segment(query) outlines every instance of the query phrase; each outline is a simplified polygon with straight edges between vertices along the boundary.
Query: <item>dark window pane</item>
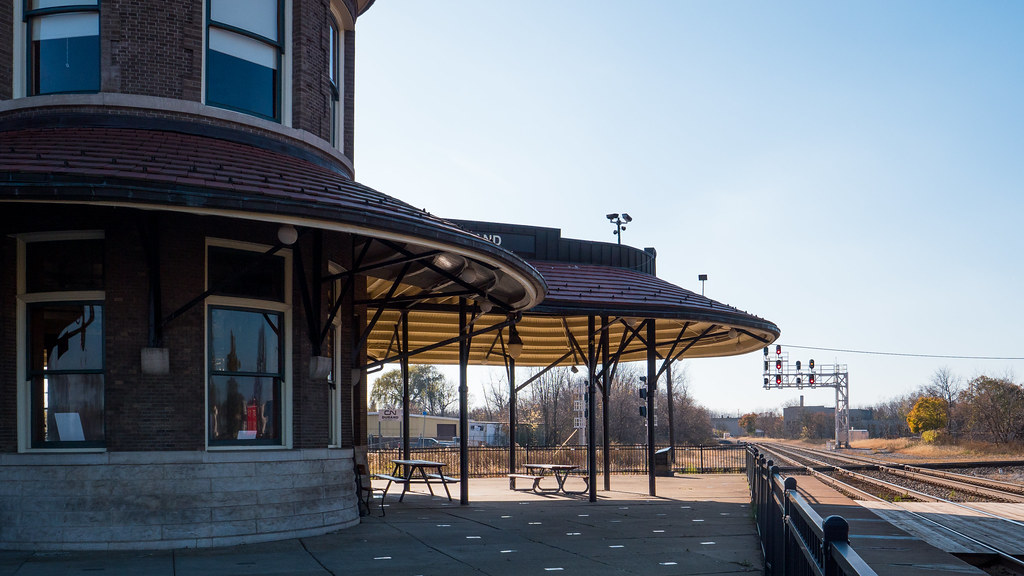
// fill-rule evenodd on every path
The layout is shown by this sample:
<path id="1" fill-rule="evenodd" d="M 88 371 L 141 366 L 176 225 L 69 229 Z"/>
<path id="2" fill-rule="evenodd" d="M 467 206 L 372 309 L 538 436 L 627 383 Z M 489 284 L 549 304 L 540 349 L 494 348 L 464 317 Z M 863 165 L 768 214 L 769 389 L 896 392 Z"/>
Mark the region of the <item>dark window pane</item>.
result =
<path id="1" fill-rule="evenodd" d="M 75 442 L 102 443 L 104 439 L 104 376 L 100 374 L 61 374 L 35 376 L 32 381 L 33 427 L 33 445 L 57 442 Z"/>
<path id="2" fill-rule="evenodd" d="M 78 371 L 103 369 L 103 323 L 102 305 L 51 304 L 44 306 L 34 306 L 29 308 L 29 368 L 34 375 L 45 371 Z"/>
<path id="3" fill-rule="evenodd" d="M 260 253 L 212 246 L 208 250 L 208 288 L 215 290 L 217 294 L 267 300 L 284 301 L 284 282 L 285 274 L 284 259 L 279 256 L 265 256 Z"/>
<path id="4" fill-rule="evenodd" d="M 78 240 L 31 242 L 26 244 L 26 288 L 28 292 L 42 292 L 84 290 L 100 290 L 104 289 L 103 240 Z"/>
<path id="5" fill-rule="evenodd" d="M 271 443 L 279 443 L 281 426 L 281 381 L 276 378 L 248 376 L 211 376 L 209 386 L 209 438 L 212 443 L 262 440 Z"/>
<path id="6" fill-rule="evenodd" d="M 277 70 L 260 65 L 250 61 L 209 49 L 207 59 L 207 103 L 214 106 L 219 106 L 255 114 L 268 118 L 277 118 Z"/>
<path id="7" fill-rule="evenodd" d="M 241 372 L 252 372 L 264 374 L 280 374 L 280 332 L 282 324 L 280 314 L 265 312 L 212 308 L 210 312 L 211 316 L 211 371 L 236 373 Z"/>
<path id="8" fill-rule="evenodd" d="M 44 94 L 70 92 L 98 92 L 100 87 L 98 13 L 68 13 L 34 17 L 32 21 L 31 64 L 33 94 Z"/>

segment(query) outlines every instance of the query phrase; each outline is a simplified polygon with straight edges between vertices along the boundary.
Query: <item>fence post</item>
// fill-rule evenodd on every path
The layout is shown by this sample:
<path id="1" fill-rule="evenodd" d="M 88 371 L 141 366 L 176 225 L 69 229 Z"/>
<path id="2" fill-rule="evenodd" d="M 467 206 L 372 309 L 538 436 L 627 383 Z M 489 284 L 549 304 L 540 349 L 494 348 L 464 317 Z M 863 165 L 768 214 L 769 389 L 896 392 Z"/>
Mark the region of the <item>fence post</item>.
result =
<path id="1" fill-rule="evenodd" d="M 700 459 L 700 470 L 702 474 L 705 473 L 704 447 L 703 443 L 702 445 L 699 445 Z"/>
<path id="2" fill-rule="evenodd" d="M 847 543 L 849 540 L 849 526 L 847 521 L 843 517 L 836 515 L 831 515 L 823 520 L 822 525 L 823 534 L 822 545 L 822 553 L 823 569 L 825 576 L 837 576 L 841 571 L 832 557 L 832 542 L 842 542 Z"/>
<path id="3" fill-rule="evenodd" d="M 793 552 L 794 554 L 793 533 L 792 535 L 789 519 L 791 512 L 791 502 L 790 495 L 796 491 L 797 487 L 797 479 L 794 477 L 787 477 L 784 482 L 784 487 L 785 491 L 784 498 L 783 521 L 783 554 L 781 570 L 784 574 L 787 567 L 791 565 L 790 559 Z"/>

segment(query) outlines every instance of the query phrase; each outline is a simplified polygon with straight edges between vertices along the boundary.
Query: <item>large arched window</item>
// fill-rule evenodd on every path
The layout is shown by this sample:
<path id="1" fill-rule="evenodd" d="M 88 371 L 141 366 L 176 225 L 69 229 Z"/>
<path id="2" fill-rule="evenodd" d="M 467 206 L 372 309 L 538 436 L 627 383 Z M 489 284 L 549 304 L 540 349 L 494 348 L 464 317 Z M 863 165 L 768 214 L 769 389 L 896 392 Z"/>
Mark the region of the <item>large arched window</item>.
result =
<path id="1" fill-rule="evenodd" d="M 27 25 L 28 69 L 28 95 L 85 92 L 99 92 L 100 83 L 99 0 L 29 0 L 25 6 L 24 18 Z"/>
<path id="2" fill-rule="evenodd" d="M 207 104 L 239 111 L 274 120 L 281 121 L 281 77 L 283 42 L 283 0 L 208 0 L 208 27 L 205 80 Z"/>

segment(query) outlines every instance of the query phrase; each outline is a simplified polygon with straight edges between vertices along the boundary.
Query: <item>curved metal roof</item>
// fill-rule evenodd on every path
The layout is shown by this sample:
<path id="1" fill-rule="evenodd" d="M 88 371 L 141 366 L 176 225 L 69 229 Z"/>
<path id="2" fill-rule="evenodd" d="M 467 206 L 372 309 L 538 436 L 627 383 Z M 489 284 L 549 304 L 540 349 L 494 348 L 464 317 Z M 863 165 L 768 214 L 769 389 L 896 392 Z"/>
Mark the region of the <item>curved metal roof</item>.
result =
<path id="1" fill-rule="evenodd" d="M 255 145 L 251 134 L 236 142 L 225 138 L 223 128 L 216 138 L 185 131 L 104 125 L 112 121 L 99 114 L 91 118 L 79 116 L 66 127 L 59 117 L 35 119 L 36 127 L 0 131 L 0 200 L 118 205 L 144 209 L 171 210 L 284 223 L 349 233 L 372 241 L 361 263 L 365 269 L 392 260 L 402 252 L 411 264 L 397 292 L 404 295 L 425 294 L 453 281 L 486 290 L 492 301 L 516 311 L 533 306 L 545 296 L 544 279 L 524 260 L 453 224 L 351 180 L 329 166 L 286 151 L 288 147 L 272 141 L 265 147 Z M 397 276 L 403 264 L 377 268 L 367 275 L 389 280 Z M 182 123 L 182 130 L 197 130 L 194 123 Z"/>
<path id="2" fill-rule="evenodd" d="M 548 295 L 540 305 L 524 313 L 516 327 L 525 345 L 516 362 L 520 366 L 574 365 L 585 364 L 590 316 L 596 316 L 596 329 L 601 329 L 601 317 L 607 317 L 611 352 L 621 351 L 618 361 L 646 360 L 645 330 L 636 331 L 644 320 L 655 319 L 658 355 L 664 358 L 692 358 L 737 355 L 757 350 L 775 341 L 780 335 L 779 327 L 769 321 L 681 288 L 652 275 L 616 267 L 545 262 L 532 262 L 544 277 L 548 286 Z M 422 350 L 411 358 L 410 362 L 428 364 L 458 364 L 458 348 L 456 343 L 433 349 L 423 350 L 458 333 L 458 317 L 449 311 L 409 311 L 409 350 Z M 368 354 L 375 359 L 393 358 L 397 355 L 400 313 L 396 310 L 386 310 L 369 337 Z M 502 364 L 502 341 L 507 338 L 507 331 L 492 331 L 474 337 L 470 350 L 470 364 Z M 504 321 L 502 316 L 486 314 L 475 319 L 473 330 L 480 331 Z"/>

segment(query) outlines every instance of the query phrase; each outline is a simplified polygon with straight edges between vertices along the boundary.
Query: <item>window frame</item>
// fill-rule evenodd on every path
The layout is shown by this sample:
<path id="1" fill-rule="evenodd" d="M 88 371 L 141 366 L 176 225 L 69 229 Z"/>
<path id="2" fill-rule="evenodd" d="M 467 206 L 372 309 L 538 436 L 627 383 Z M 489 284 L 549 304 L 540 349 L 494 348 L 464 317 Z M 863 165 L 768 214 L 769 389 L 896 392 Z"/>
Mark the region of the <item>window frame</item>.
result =
<path id="1" fill-rule="evenodd" d="M 21 0 L 20 4 L 21 12 L 20 16 L 23 24 L 23 35 L 19 42 L 23 46 L 24 82 L 24 96 L 36 96 L 56 94 L 90 94 L 102 92 L 102 57 L 98 53 L 96 85 L 97 90 L 76 90 L 38 93 L 33 90 L 37 79 L 33 77 L 33 52 L 31 48 L 32 38 L 32 24 L 34 18 L 61 14 L 84 13 L 95 12 L 97 21 L 97 37 L 102 43 L 102 0 L 96 0 L 95 4 L 73 4 L 33 9 L 29 8 L 32 0 Z"/>
<path id="2" fill-rule="evenodd" d="M 343 84 L 341 72 L 344 68 L 341 61 L 344 56 L 344 38 L 343 29 L 339 26 L 338 21 L 333 12 L 329 12 L 328 21 L 328 83 L 330 112 L 329 117 L 330 127 L 328 139 L 332 147 L 340 149 L 343 145 L 341 136 L 343 132 L 341 122 L 344 115 L 341 109 L 342 104 L 341 91 Z"/>
<path id="3" fill-rule="evenodd" d="M 105 290 L 96 290 L 26 293 L 26 244 L 34 242 L 69 240 L 106 240 L 103 230 L 84 230 L 15 234 L 17 268 L 16 289 L 17 295 L 16 326 L 17 340 L 16 344 L 17 406 L 18 453 L 38 452 L 43 453 L 68 452 L 106 452 L 105 439 L 103 444 L 77 442 L 59 443 L 46 443 L 40 446 L 33 445 L 32 426 L 35 417 L 32 412 L 32 385 L 29 361 L 30 353 L 30 342 L 28 338 L 29 307 L 38 305 L 95 303 L 105 308 Z M 103 356 L 104 396 L 106 395 L 106 332 L 105 328 Z M 104 401 L 104 415 L 107 407 Z"/>
<path id="4" fill-rule="evenodd" d="M 213 4 L 216 0 L 204 0 L 205 8 L 202 90 L 204 103 L 210 106 L 237 112 L 283 124 L 285 124 L 285 104 L 287 89 L 290 84 L 286 79 L 286 43 L 288 27 L 286 20 L 287 15 L 286 0 L 275 0 L 277 4 L 277 40 L 272 39 L 236 26 L 214 20 L 212 16 Z M 274 110 L 271 116 L 221 103 L 210 101 L 208 75 L 209 71 L 210 35 L 211 27 L 242 36 L 265 45 L 273 47 L 276 51 L 277 77 L 273 88 L 274 102 Z"/>
<path id="5" fill-rule="evenodd" d="M 292 252 L 288 249 L 281 249 L 273 255 L 282 258 L 285 272 L 284 279 L 284 301 L 264 300 L 232 296 L 221 296 L 214 294 L 207 297 L 204 307 L 204 413 L 203 418 L 204 444 L 207 451 L 238 450 L 266 450 L 291 449 L 293 444 L 292 423 L 293 366 L 292 357 Z M 269 443 L 258 440 L 211 441 L 210 418 L 210 393 L 212 368 L 212 316 L 211 311 L 216 308 L 258 312 L 270 312 L 282 315 L 281 355 L 281 398 L 281 418 L 280 442 Z M 208 237 L 204 246 L 204 285 L 209 289 L 209 267 L 208 254 L 210 246 L 256 252 L 265 252 L 273 246 Z"/>
<path id="6" fill-rule="evenodd" d="M 329 411 L 329 447 L 336 448 L 343 448 L 343 426 L 345 421 L 342 412 L 342 400 L 340 374 L 341 342 L 340 342 L 342 323 L 341 314 L 336 314 L 329 328 L 329 332 L 331 336 L 328 340 L 332 345 L 328 352 L 332 360 L 332 373 L 328 381 L 329 387 Z M 341 279 L 336 279 L 329 285 L 329 293 L 334 298 L 340 298 L 342 283 Z M 332 262 L 328 262 L 328 274 L 335 275 L 345 272 L 345 268 Z"/>

